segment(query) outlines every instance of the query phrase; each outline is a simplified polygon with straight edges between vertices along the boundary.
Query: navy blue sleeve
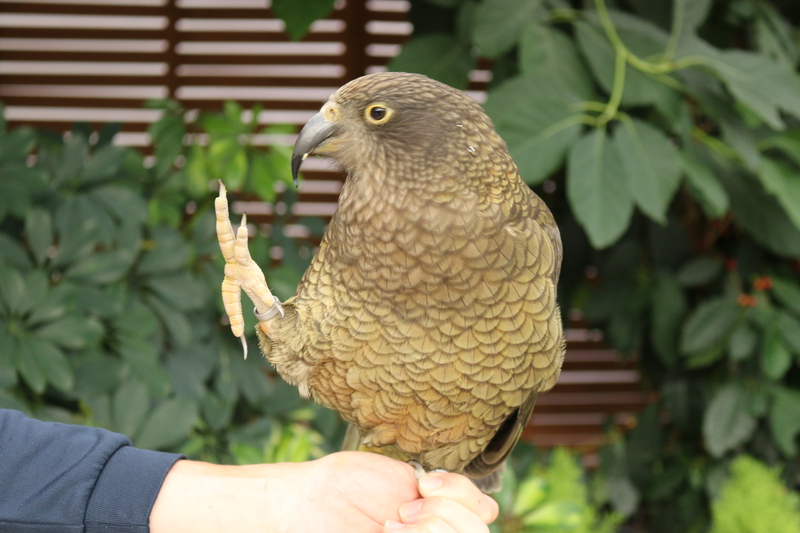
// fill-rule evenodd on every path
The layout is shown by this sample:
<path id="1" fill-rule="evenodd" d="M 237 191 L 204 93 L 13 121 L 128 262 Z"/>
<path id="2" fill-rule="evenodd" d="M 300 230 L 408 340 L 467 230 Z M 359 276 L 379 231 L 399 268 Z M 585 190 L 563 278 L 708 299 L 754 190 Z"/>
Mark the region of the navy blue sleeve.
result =
<path id="1" fill-rule="evenodd" d="M 184 456 L 134 448 L 126 437 L 103 429 L 33 420 L 16 411 L 0 409 L 0 531 L 7 533 L 91 533 L 101 531 L 109 533 L 148 533 L 150 512 L 164 479 L 172 465 Z"/>

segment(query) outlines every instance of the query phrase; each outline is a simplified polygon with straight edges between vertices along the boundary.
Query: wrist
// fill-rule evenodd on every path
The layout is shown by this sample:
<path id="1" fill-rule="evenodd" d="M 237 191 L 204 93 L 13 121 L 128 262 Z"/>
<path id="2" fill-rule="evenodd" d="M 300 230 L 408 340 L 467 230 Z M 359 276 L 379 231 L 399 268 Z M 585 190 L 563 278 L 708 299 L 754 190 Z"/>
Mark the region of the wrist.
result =
<path id="1" fill-rule="evenodd" d="M 291 485 L 301 478 L 301 464 L 288 463 L 257 465 L 230 466 L 183 460 L 177 462 L 166 477 L 150 515 L 150 529 L 152 533 L 178 533 L 187 532 L 200 533 L 221 531 L 235 533 L 239 531 L 273 533 L 283 533 L 287 531 L 292 506 L 291 495 L 295 493 Z"/>

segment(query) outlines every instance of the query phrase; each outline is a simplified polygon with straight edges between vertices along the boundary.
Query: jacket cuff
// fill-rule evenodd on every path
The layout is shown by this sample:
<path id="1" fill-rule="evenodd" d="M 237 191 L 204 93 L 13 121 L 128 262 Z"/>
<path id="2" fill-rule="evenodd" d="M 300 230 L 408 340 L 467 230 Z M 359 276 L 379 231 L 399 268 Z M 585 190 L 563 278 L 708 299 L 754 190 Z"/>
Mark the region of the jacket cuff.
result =
<path id="1" fill-rule="evenodd" d="M 122 446 L 108 460 L 93 490 L 87 507 L 85 521 L 85 533 L 93 533 L 102 531 L 106 533 L 149 533 L 149 518 L 151 510 L 167 474 L 176 461 L 186 457 L 182 455 L 140 449 L 130 446 Z"/>

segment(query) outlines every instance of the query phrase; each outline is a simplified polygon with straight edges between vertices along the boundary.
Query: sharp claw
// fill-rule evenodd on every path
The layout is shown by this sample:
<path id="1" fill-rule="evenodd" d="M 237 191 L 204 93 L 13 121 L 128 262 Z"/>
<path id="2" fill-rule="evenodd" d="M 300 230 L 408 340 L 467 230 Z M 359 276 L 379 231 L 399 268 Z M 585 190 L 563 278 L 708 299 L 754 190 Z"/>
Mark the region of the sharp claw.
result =
<path id="1" fill-rule="evenodd" d="M 240 338 L 242 345 L 244 355 L 244 359 L 246 360 L 248 355 L 248 345 L 246 339 L 244 335 L 243 334 Z"/>
<path id="2" fill-rule="evenodd" d="M 241 223 L 240 221 L 240 226 L 241 228 L 245 228 L 247 224 L 247 217 L 246 213 L 243 213 L 242 216 Z"/>

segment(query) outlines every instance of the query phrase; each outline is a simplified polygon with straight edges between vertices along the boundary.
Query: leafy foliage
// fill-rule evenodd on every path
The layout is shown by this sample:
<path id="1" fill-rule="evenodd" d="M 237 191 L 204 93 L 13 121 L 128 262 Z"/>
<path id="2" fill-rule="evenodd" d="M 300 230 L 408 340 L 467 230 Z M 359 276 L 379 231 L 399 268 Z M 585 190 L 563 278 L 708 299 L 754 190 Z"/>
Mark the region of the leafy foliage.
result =
<path id="1" fill-rule="evenodd" d="M 160 102 L 164 117 L 151 126 L 155 157 L 151 166 L 138 151 L 113 145 L 114 125 L 95 133 L 79 123 L 66 137 L 23 127 L 0 132 L 0 284 L 0 406 L 19 409 L 45 419 L 93 424 L 126 434 L 141 448 L 182 450 L 194 457 L 220 461 L 237 461 L 245 428 L 252 440 L 283 439 L 280 422 L 297 416 L 290 414 L 303 405 L 295 389 L 275 376 L 261 357 L 242 361 L 242 354 L 220 317 L 224 316 L 219 296 L 222 267 L 215 235 L 212 185 L 220 175 L 232 189 L 289 204 L 271 227 L 270 241 L 285 249 L 280 266 L 270 260 L 265 239 L 254 239 L 253 254 L 261 264 L 270 265 L 286 298 L 308 263 L 312 242 L 287 240 L 282 231 L 291 210 L 292 192 L 277 193 L 290 178 L 286 145 L 257 150 L 250 141 L 255 134 L 284 134 L 285 128 L 259 128 L 256 108 L 246 123 L 240 106 L 229 102 L 222 113 L 202 113 L 194 120 L 174 102 Z M 307 433 L 321 431 L 330 438 L 341 430 L 332 414 L 310 417 L 306 406 L 306 419 L 314 418 L 317 431 L 306 421 Z M 323 444 L 292 429 L 314 446 L 304 453 L 313 452 Z M 283 450 L 272 454 L 278 459 L 293 455 Z M 280 449 L 296 448 L 296 437 Z M 250 427 L 255 416 L 267 423 Z"/>
<path id="2" fill-rule="evenodd" d="M 612 533 L 621 522 L 621 516 L 615 513 L 601 515 L 589 498 L 589 493 L 584 481 L 584 471 L 573 456 L 562 447 L 553 451 L 546 466 L 540 464 L 532 466 L 521 481 L 511 469 L 505 473 L 503 489 L 497 496 L 497 500 L 500 505 L 500 514 L 497 522 L 490 527 L 493 531 L 500 531 L 504 533 L 560 531 L 574 533 Z"/>
<path id="3" fill-rule="evenodd" d="M 472 68 L 492 69 L 485 107 L 518 164 L 522 177 L 544 197 L 554 212 L 564 240 L 565 258 L 559 293 L 563 309 L 581 309 L 589 323 L 603 328 L 610 343 L 624 353 L 637 352 L 647 384 L 658 394 L 658 401 L 641 414 L 636 428 L 624 435 L 612 433 L 612 444 L 603 450 L 598 482 L 617 511 L 644 520 L 653 531 L 702 530 L 710 521 L 710 498 L 719 490 L 720 473 L 733 455 L 746 452 L 769 462 L 786 461 L 789 480 L 800 471 L 800 306 L 800 77 L 798 73 L 800 20 L 792 2 L 781 0 L 658 0 L 638 1 L 494 0 L 439 2 L 435 13 L 419 0 L 412 2 L 411 20 L 434 13 L 443 20 L 420 24 L 391 68 L 437 75 L 426 62 L 443 54 L 426 44 L 434 30 L 439 40 L 449 38 L 471 54 L 469 62 L 451 62 L 441 80 L 465 88 Z"/>
<path id="4" fill-rule="evenodd" d="M 800 533 L 800 493 L 788 491 L 781 480 L 778 472 L 749 456 L 743 455 L 736 458 L 731 464 L 731 475 L 722 488 L 720 496 L 712 505 L 712 533 Z"/>

